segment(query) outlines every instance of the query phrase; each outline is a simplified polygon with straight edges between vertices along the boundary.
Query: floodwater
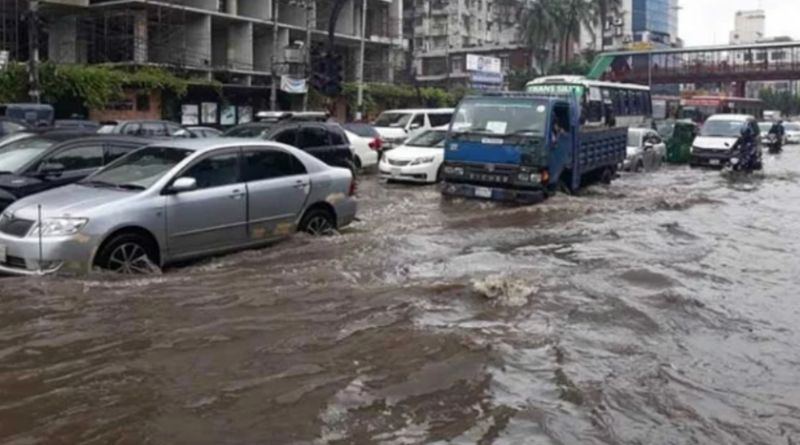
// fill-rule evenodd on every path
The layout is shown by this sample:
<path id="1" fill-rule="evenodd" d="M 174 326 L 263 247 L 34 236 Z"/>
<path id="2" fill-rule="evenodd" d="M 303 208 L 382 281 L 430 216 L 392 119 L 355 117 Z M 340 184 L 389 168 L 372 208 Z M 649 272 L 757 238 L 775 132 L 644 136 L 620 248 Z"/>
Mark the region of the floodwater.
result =
<path id="1" fill-rule="evenodd" d="M 468 201 L 443 202 L 435 187 L 384 185 L 369 177 L 361 184 L 362 222 L 329 239 L 296 238 L 271 247 L 166 270 L 163 275 L 132 279 L 98 276 L 82 279 L 0 279 L 0 443 L 12 444 L 799 444 L 800 432 L 800 147 L 789 147 L 782 156 L 766 158 L 765 173 L 746 178 L 673 166 L 650 174 L 624 176 L 609 186 L 594 186 L 578 197 L 559 196 L 539 206 L 515 207 Z"/>

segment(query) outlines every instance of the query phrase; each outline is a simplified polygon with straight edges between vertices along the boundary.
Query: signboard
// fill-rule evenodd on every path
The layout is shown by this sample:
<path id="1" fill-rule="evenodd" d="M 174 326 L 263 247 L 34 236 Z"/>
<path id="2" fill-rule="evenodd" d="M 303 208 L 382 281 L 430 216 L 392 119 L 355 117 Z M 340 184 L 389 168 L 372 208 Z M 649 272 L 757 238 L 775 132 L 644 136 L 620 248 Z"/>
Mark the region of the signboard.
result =
<path id="1" fill-rule="evenodd" d="M 199 125 L 199 109 L 198 105 L 192 104 L 182 104 L 181 123 L 183 125 Z"/>
<path id="2" fill-rule="evenodd" d="M 306 79 L 295 79 L 285 75 L 281 77 L 281 90 L 287 93 L 294 94 L 305 94 L 307 91 Z"/>
<path id="3" fill-rule="evenodd" d="M 496 84 L 503 84 L 503 75 L 498 73 L 473 72 L 470 74 L 471 82 L 475 83 Z"/>
<path id="4" fill-rule="evenodd" d="M 238 109 L 238 121 L 240 124 L 252 122 L 253 118 L 253 106 L 239 106 Z"/>
<path id="5" fill-rule="evenodd" d="M 653 50 L 656 46 L 651 42 L 632 42 L 626 45 L 626 50 L 637 51 L 644 51 Z"/>
<path id="6" fill-rule="evenodd" d="M 236 106 L 232 105 L 227 105 L 222 108 L 220 116 L 220 125 L 236 125 Z"/>
<path id="7" fill-rule="evenodd" d="M 201 105 L 201 124 L 217 124 L 217 110 L 218 108 L 217 103 L 207 102 L 203 102 Z"/>
<path id="8" fill-rule="evenodd" d="M 466 54 L 466 70 L 474 72 L 502 74 L 501 60 L 499 58 L 472 54 Z"/>
<path id="9" fill-rule="evenodd" d="M 567 96 L 572 95 L 576 97 L 582 97 L 586 88 L 582 85 L 564 84 L 533 84 L 527 86 L 526 91 L 530 93 L 539 94 L 550 96 L 552 95 L 561 96 Z"/>

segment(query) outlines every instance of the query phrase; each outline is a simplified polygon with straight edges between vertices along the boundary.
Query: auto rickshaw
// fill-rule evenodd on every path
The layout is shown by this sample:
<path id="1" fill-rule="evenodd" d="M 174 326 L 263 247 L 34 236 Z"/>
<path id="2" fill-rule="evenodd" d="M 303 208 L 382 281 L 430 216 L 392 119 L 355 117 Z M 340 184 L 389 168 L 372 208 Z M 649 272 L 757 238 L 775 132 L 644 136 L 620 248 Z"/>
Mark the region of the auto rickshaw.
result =
<path id="1" fill-rule="evenodd" d="M 666 142 L 667 148 L 667 162 L 675 164 L 685 164 L 689 162 L 690 158 L 690 150 L 695 137 L 699 134 L 699 128 L 697 124 L 690 120 L 678 120 L 676 121 L 667 121 L 657 125 L 659 133 Z"/>

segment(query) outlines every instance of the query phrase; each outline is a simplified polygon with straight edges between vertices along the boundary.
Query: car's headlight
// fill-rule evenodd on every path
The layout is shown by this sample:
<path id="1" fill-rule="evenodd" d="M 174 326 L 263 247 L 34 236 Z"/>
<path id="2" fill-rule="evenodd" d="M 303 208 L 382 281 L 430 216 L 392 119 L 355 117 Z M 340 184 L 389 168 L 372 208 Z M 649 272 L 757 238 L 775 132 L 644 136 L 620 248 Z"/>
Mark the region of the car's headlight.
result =
<path id="1" fill-rule="evenodd" d="M 417 165 L 428 164 L 434 162 L 435 158 L 436 157 L 430 156 L 432 157 L 422 157 L 414 159 L 411 163 L 411 165 Z"/>
<path id="2" fill-rule="evenodd" d="M 48 218 L 41 221 L 41 236 L 46 237 L 66 236 L 76 234 L 88 223 L 88 219 L 82 218 Z M 38 237 L 40 233 L 40 229 L 38 223 L 32 227 L 29 233 L 29 236 L 34 237 Z"/>

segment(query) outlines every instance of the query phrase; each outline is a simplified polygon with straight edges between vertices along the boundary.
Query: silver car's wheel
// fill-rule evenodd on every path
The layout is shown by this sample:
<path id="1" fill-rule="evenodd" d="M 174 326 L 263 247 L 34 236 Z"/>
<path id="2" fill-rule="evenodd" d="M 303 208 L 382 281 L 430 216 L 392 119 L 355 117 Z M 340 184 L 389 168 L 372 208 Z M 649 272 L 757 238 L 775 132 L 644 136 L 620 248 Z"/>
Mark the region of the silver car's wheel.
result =
<path id="1" fill-rule="evenodd" d="M 108 263 L 109 269 L 112 271 L 125 274 L 144 274 L 150 272 L 151 268 L 151 263 L 144 248 L 136 243 L 125 243 L 117 247 L 111 252 Z"/>
<path id="2" fill-rule="evenodd" d="M 300 225 L 300 230 L 310 234 L 313 236 L 328 236 L 336 233 L 336 227 L 333 215 L 328 211 L 322 208 L 316 208 L 309 211 L 304 217 Z"/>

